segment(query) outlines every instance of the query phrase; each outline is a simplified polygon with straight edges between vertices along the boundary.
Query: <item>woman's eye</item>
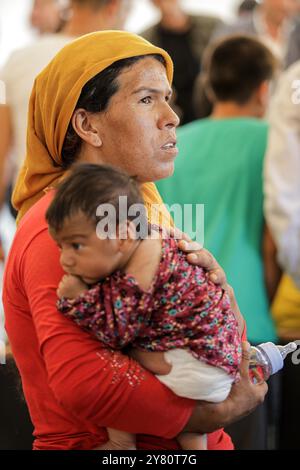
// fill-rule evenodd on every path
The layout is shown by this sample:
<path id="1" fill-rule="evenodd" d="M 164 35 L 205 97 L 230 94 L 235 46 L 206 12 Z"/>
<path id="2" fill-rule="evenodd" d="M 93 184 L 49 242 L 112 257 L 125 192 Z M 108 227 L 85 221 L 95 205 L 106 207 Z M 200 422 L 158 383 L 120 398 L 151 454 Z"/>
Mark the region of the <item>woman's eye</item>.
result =
<path id="1" fill-rule="evenodd" d="M 151 102 L 151 97 L 149 96 L 146 97 L 141 100 L 142 103 L 146 104 L 150 104 Z"/>

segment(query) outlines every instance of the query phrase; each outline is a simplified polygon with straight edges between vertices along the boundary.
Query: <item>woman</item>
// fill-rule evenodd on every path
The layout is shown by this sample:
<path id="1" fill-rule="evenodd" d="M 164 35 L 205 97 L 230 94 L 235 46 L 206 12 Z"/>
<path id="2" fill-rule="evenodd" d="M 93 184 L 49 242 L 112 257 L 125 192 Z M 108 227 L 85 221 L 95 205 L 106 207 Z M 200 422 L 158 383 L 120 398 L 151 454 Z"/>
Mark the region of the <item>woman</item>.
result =
<path id="1" fill-rule="evenodd" d="M 108 163 L 135 175 L 142 184 L 145 205 L 161 202 L 155 186 L 148 182 L 171 175 L 176 154 L 175 132 L 179 120 L 168 104 L 173 69 L 171 60 L 165 51 L 130 33 L 106 31 L 87 35 L 66 46 L 37 78 L 30 101 L 26 160 L 14 193 L 14 201 L 21 219 L 7 265 L 4 292 L 7 330 L 15 358 L 22 377 L 24 392 L 35 428 L 34 449 L 93 449 L 107 441 L 105 426 L 138 434 L 137 448 L 174 449 L 179 447 L 173 438 L 181 431 L 210 432 L 241 417 L 262 401 L 268 387 L 264 384 L 255 387 L 249 382 L 246 360 L 242 367 L 242 381 L 234 386 L 228 400 L 218 405 L 206 404 L 202 405 L 175 396 L 145 369 L 142 380 L 137 381 L 135 372 L 140 366 L 127 356 L 102 349 L 98 343 L 58 313 L 55 307 L 57 286 L 63 274 L 59 262 L 59 252 L 49 235 L 44 215 L 51 200 L 53 191 L 44 195 L 46 188 L 55 185 L 74 161 Z M 211 434 L 208 439 L 208 449 L 233 448 L 229 438 L 220 430 Z M 162 223 L 169 222 L 169 214 L 162 207 L 159 213 Z M 217 268 L 214 262 L 208 262 L 209 268 Z"/>

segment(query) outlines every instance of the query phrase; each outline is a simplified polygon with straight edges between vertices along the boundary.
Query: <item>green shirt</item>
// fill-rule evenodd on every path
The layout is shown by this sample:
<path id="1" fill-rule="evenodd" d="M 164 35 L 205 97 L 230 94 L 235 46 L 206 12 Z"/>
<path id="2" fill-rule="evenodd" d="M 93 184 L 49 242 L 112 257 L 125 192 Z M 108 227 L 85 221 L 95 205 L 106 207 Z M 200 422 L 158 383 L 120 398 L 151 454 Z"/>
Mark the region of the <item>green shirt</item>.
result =
<path id="1" fill-rule="evenodd" d="M 175 163 L 175 171 L 173 176 L 158 183 L 158 188 L 165 203 L 171 205 L 175 203 L 184 204 L 204 204 L 204 243 L 206 248 L 212 252 L 225 271 L 229 282 L 233 286 L 240 309 L 246 320 L 249 341 L 253 343 L 276 340 L 276 334 L 270 314 L 265 287 L 262 255 L 263 211 L 263 184 L 262 180 L 263 162 L 267 142 L 268 128 L 267 124 L 261 120 L 248 118 L 234 118 L 232 119 L 203 119 L 184 126 L 178 130 L 179 155 Z M 184 228 L 193 226 L 194 220 L 185 220 Z M 191 212 L 190 218 L 195 217 L 195 211 Z"/>

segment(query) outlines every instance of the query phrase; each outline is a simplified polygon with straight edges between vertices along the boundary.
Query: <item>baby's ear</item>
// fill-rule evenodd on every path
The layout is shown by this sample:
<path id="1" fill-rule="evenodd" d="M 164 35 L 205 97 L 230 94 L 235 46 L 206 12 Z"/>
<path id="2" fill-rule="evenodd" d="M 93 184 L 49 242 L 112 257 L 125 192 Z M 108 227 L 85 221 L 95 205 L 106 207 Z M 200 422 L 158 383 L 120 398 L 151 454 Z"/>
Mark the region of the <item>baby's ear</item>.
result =
<path id="1" fill-rule="evenodd" d="M 137 233 L 136 226 L 132 221 L 127 220 L 127 226 L 128 238 L 131 240 L 136 240 L 138 237 Z"/>
<path id="2" fill-rule="evenodd" d="M 127 220 L 119 224 L 118 229 L 119 247 L 122 252 L 123 248 L 125 250 L 131 242 L 137 239 L 136 225 L 131 221 Z"/>

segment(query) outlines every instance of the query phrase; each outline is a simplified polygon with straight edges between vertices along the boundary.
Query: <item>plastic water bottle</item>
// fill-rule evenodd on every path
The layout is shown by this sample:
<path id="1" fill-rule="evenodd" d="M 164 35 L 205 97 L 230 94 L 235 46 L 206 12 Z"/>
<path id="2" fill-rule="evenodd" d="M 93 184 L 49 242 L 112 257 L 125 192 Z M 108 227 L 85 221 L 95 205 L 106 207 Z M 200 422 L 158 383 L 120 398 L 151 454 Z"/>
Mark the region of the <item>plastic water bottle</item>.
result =
<path id="1" fill-rule="evenodd" d="M 278 346 L 271 342 L 266 342 L 268 343 L 263 343 L 255 347 L 253 345 L 250 350 L 250 374 L 253 382 L 256 383 L 257 379 L 253 373 L 252 371 L 256 370 L 259 374 L 263 380 L 267 380 L 270 376 L 276 373 L 283 368 L 284 360 L 288 354 L 296 350 L 298 345 L 294 342 L 291 342 L 284 346 Z"/>

